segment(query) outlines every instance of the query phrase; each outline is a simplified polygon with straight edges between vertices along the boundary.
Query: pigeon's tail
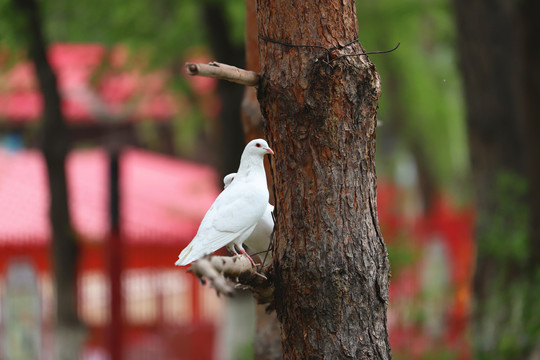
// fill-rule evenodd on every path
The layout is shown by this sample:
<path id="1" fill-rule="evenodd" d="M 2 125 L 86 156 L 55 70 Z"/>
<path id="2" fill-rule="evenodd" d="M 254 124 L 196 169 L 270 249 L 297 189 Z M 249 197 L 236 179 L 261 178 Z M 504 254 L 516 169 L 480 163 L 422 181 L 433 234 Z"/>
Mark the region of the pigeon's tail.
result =
<path id="1" fill-rule="evenodd" d="M 193 261 L 196 259 L 192 259 L 191 255 L 193 248 L 192 244 L 190 243 L 180 254 L 178 259 L 175 264 L 177 266 L 182 266 L 187 265 Z"/>

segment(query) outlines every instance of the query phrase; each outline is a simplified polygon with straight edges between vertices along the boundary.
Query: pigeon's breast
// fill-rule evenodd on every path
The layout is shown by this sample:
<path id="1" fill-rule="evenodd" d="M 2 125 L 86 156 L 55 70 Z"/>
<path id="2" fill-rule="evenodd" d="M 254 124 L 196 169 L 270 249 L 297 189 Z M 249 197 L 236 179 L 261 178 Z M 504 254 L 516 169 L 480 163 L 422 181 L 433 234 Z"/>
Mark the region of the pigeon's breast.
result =
<path id="1" fill-rule="evenodd" d="M 261 215 L 263 214 L 268 202 L 269 198 L 269 193 L 265 183 L 263 184 L 256 182 L 245 183 L 243 187 L 242 185 L 242 190 L 244 195 L 247 199 L 253 206 L 253 207 L 258 209 Z"/>

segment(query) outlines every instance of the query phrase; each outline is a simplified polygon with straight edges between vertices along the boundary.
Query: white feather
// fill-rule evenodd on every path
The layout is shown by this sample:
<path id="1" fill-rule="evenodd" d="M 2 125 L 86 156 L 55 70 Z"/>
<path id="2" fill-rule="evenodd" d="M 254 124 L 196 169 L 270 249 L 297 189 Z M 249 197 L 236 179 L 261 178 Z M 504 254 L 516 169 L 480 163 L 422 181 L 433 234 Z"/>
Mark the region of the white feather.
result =
<path id="1" fill-rule="evenodd" d="M 274 221 L 272 216 L 272 212 L 275 207 L 268 203 L 264 213 L 257 223 L 255 228 L 253 231 L 245 241 L 244 243 L 254 252 L 260 252 L 268 250 L 270 240 L 271 236 L 274 226 Z M 232 173 L 225 176 L 224 180 L 224 187 L 227 188 L 235 178 L 236 173 Z M 271 258 L 271 253 L 269 253 L 269 254 Z"/>
<path id="2" fill-rule="evenodd" d="M 196 235 L 187 247 L 180 253 L 179 258 L 175 264 L 179 266 L 186 265 L 225 246 L 242 250 L 242 244 L 252 233 L 267 208 L 269 196 L 266 181 L 266 176 L 263 163 L 264 154 L 274 154 L 265 141 L 259 138 L 248 143 L 242 155 L 240 165 L 234 182 L 222 191 L 204 217 Z"/>

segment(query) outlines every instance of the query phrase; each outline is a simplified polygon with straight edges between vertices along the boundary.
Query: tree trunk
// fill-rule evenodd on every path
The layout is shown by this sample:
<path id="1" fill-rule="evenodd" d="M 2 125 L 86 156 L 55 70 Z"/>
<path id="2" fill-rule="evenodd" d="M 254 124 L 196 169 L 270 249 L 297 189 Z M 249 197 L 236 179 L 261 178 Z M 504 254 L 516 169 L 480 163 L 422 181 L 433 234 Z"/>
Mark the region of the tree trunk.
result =
<path id="1" fill-rule="evenodd" d="M 50 203 L 49 214 L 52 232 L 52 260 L 55 285 L 57 358 L 63 360 L 78 358 L 79 345 L 82 338 L 82 326 L 78 317 L 76 303 L 76 279 L 77 245 L 71 224 L 69 211 L 65 167 L 68 143 L 67 130 L 61 111 L 59 94 L 55 75 L 47 59 L 45 42 L 40 19 L 39 9 L 35 0 L 14 0 L 15 4 L 20 8 L 26 20 L 29 43 L 29 54 L 35 66 L 37 77 L 43 98 L 44 110 L 42 124 L 42 149 L 46 162 L 50 196 Z"/>
<path id="2" fill-rule="evenodd" d="M 310 2 L 277 0 L 273 1 L 258 1 L 257 16 L 259 34 L 267 38 L 259 41 L 259 48 L 262 80 L 259 91 L 259 99 L 266 122 L 267 137 L 275 153 L 275 177 L 277 218 L 274 257 L 276 296 L 276 308 L 282 331 L 283 359 L 391 359 L 386 321 L 388 295 L 389 267 L 386 248 L 379 229 L 376 204 L 375 145 L 376 112 L 380 91 L 380 82 L 377 72 L 366 56 L 335 57 L 341 54 L 352 54 L 364 51 L 358 42 L 353 42 L 358 36 L 355 2 L 350 0 Z M 285 44 L 313 45 L 318 47 L 293 47 Z"/>
<path id="3" fill-rule="evenodd" d="M 521 10 L 521 21 L 523 28 L 523 42 L 524 50 L 522 79 L 523 81 L 522 91 L 524 95 L 525 121 L 525 132 L 526 136 L 527 152 L 526 156 L 530 187 L 530 207 L 531 244 L 530 248 L 533 250 L 530 259 L 534 266 L 540 264 L 540 141 L 537 140 L 540 133 L 540 65 L 540 39 L 538 35 L 540 32 L 540 21 L 537 20 L 540 13 L 540 2 L 536 0 L 523 0 Z"/>
<path id="4" fill-rule="evenodd" d="M 220 112 L 219 136 L 218 140 L 219 144 L 219 167 L 222 177 L 237 170 L 238 166 L 238 161 L 244 149 L 244 143 L 241 119 L 241 102 L 243 94 L 243 87 L 233 83 L 225 81 L 218 81 L 218 91 L 221 102 L 222 108 Z M 225 10 L 223 6 L 216 2 L 205 2 L 203 6 L 203 14 L 205 22 L 209 30 L 208 34 L 212 51 L 217 61 L 242 68 L 244 65 L 244 47 L 233 44 L 229 30 L 230 26 L 225 19 Z"/>
<path id="5" fill-rule="evenodd" d="M 533 7 L 539 8 L 536 1 L 483 0 L 477 1 L 455 0 L 461 60 L 466 96 L 469 139 L 478 213 L 476 234 L 477 240 L 477 255 L 474 288 L 473 330 L 476 359 L 530 359 L 540 356 L 540 317 L 537 310 L 540 306 L 540 293 L 538 286 L 540 271 L 538 224 L 534 219 L 538 219 L 538 173 L 540 166 L 538 159 L 538 106 L 538 83 L 534 84 L 534 77 L 538 82 L 538 36 L 532 32 L 537 22 Z"/>

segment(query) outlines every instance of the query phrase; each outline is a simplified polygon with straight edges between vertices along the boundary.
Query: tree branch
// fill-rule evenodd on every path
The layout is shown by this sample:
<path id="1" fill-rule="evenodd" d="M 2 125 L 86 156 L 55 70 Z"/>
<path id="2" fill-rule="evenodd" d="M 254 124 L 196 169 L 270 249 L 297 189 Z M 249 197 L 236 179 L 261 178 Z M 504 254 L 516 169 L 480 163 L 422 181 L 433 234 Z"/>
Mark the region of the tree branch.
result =
<path id="1" fill-rule="evenodd" d="M 186 72 L 190 75 L 194 76 L 195 75 L 210 77 L 224 80 L 248 86 L 257 86 L 259 82 L 259 74 L 232 66 L 216 62 L 212 62 L 208 64 L 186 63 Z"/>
<path id="2" fill-rule="evenodd" d="M 193 263 L 188 271 L 191 272 L 200 279 L 203 284 L 206 283 L 205 279 L 210 281 L 211 285 L 215 288 L 218 294 L 222 293 L 228 296 L 233 296 L 235 288 L 247 289 L 251 291 L 259 304 L 273 303 L 273 296 L 274 288 L 271 279 L 271 265 L 266 266 L 258 272 L 251 264 L 247 257 L 241 255 L 232 257 L 224 256 L 207 256 Z"/>

